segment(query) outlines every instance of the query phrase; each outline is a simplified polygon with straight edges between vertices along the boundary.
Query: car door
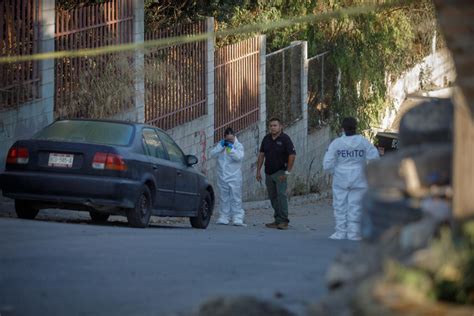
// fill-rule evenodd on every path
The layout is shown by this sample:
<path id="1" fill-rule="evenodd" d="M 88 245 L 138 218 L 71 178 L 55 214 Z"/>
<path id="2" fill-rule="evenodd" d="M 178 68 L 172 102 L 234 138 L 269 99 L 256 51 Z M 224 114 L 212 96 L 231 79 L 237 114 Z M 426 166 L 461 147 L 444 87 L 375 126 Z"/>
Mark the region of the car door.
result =
<path id="1" fill-rule="evenodd" d="M 182 151 L 176 143 L 172 139 L 172 138 L 160 130 L 156 130 L 160 138 L 163 142 L 167 151 L 170 160 L 174 165 L 176 172 L 175 197 L 175 202 L 174 207 L 177 212 L 190 212 L 197 208 L 199 202 L 198 181 L 198 176 L 192 167 L 186 165 L 185 161 L 185 157 Z"/>
<path id="2" fill-rule="evenodd" d="M 153 169 L 153 173 L 156 185 L 156 198 L 154 202 L 155 208 L 162 210 L 174 210 L 175 189 L 176 173 L 174 163 L 170 161 L 166 151 L 162 142 L 153 128 L 144 128 L 142 134 L 143 143 L 145 152 L 148 156 Z"/>

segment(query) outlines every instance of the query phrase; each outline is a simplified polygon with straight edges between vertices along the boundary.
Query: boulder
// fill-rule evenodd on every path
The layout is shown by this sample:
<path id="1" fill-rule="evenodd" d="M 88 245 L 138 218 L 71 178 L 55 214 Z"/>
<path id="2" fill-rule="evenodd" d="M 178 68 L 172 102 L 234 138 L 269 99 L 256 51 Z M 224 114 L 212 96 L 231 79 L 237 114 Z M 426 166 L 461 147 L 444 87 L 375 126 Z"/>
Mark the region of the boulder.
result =
<path id="1" fill-rule="evenodd" d="M 362 201 L 362 208 L 361 229 L 362 237 L 366 240 L 371 241 L 376 240 L 386 231 L 392 227 L 400 226 L 420 220 L 423 215 L 418 200 L 406 197 L 397 190 L 373 190 L 366 193 Z"/>
<path id="2" fill-rule="evenodd" d="M 427 144 L 409 148 L 402 149 L 397 152 L 385 156 L 381 159 L 373 162 L 368 165 L 366 169 L 366 177 L 370 188 L 379 189 L 397 189 L 416 197 L 422 197 L 430 193 L 430 187 L 435 186 L 446 186 L 451 184 L 452 176 L 452 145 L 445 143 L 443 144 Z"/>
<path id="3" fill-rule="evenodd" d="M 404 114 L 401 120 L 399 130 L 399 148 L 405 148 L 427 143 L 452 143 L 453 137 L 454 113 L 453 102 L 449 99 L 440 99 L 432 98 L 412 108 Z"/>

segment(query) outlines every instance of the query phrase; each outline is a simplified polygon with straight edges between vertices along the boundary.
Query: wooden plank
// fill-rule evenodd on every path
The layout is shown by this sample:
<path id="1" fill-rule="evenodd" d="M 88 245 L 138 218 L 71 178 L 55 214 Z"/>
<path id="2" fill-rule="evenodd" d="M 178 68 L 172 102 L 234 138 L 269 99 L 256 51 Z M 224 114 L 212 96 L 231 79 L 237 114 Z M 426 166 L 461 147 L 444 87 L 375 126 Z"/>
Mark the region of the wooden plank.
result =
<path id="1" fill-rule="evenodd" d="M 474 217 L 474 203 L 472 203 L 472 190 L 474 183 L 474 165 L 472 161 L 474 154 L 474 125 L 468 103 L 460 91 L 457 89 L 454 95 L 455 109 L 455 122 L 454 127 L 455 131 L 454 138 L 454 150 L 453 169 L 454 173 L 453 186 L 454 193 L 453 202 L 453 212 L 455 219 L 460 220 Z"/>

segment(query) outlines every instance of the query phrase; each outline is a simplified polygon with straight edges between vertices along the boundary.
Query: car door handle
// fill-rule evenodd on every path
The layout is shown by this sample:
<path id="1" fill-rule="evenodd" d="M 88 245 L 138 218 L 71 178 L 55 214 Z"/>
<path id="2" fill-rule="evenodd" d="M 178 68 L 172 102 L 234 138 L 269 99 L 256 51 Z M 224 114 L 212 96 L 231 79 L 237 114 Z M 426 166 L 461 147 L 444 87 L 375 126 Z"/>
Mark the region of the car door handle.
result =
<path id="1" fill-rule="evenodd" d="M 157 165 L 153 165 L 153 169 L 156 170 L 160 169 L 159 168 Z"/>
<path id="2" fill-rule="evenodd" d="M 182 173 L 181 171 L 177 171 L 177 175 L 179 176 L 183 174 Z"/>

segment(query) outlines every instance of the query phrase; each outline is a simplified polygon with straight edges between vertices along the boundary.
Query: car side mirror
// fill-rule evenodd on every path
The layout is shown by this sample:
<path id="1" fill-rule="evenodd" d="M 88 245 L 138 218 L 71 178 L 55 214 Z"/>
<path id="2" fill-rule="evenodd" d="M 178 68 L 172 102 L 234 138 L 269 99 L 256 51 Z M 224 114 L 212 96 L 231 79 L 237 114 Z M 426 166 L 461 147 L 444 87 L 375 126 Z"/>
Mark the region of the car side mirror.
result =
<path id="1" fill-rule="evenodd" d="M 198 163 L 198 158 L 196 156 L 192 155 L 186 155 L 185 160 L 186 160 L 186 164 L 189 166 L 190 166 L 194 165 Z"/>

